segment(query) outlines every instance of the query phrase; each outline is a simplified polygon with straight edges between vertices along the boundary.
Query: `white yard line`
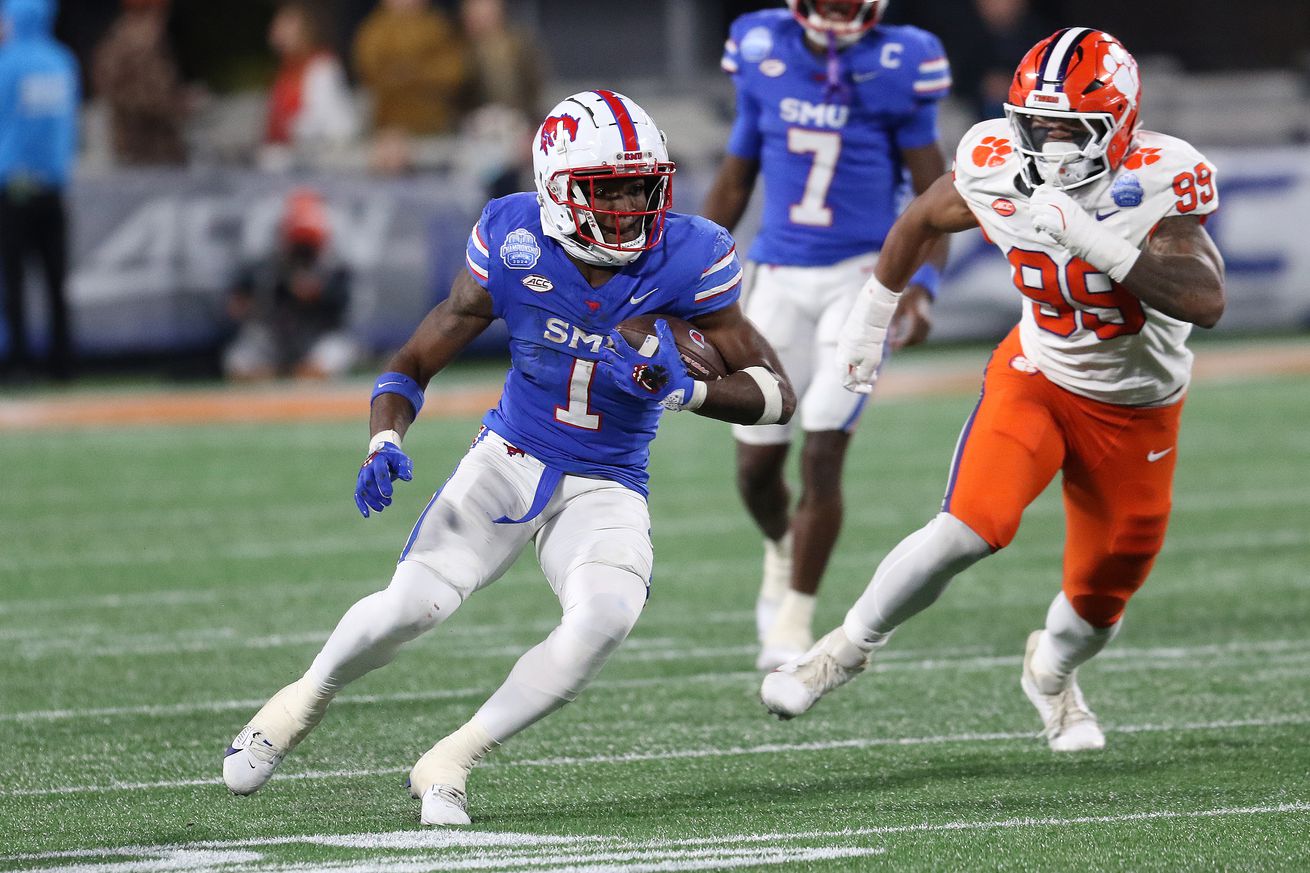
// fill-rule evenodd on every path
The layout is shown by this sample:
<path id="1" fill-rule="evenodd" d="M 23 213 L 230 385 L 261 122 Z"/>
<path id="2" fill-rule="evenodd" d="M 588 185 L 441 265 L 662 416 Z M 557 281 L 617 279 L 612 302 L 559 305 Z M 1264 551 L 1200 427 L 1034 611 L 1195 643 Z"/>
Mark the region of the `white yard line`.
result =
<path id="1" fill-rule="evenodd" d="M 625 764 L 641 762 L 833 751 L 841 749 L 862 749 L 963 743 L 1034 742 L 1037 735 L 1034 731 L 965 733 L 911 737 L 878 737 L 796 743 L 774 743 L 743 747 L 685 749 L 605 755 L 543 758 L 490 762 L 483 767 L 548 767 Z M 1179 733 L 1305 725 L 1310 724 L 1310 714 L 1288 714 L 1261 718 L 1223 720 L 1203 722 L 1104 726 L 1107 733 Z M 0 789 L 0 796 L 44 796 L 178 788 L 222 784 L 218 777 L 144 782 L 113 782 L 101 785 L 71 785 L 45 788 Z M 401 768 L 366 769 L 292 772 L 278 775 L 279 780 L 311 781 L 383 776 L 407 772 Z"/>
<path id="2" fill-rule="evenodd" d="M 1096 665 L 1122 673 L 1135 670 L 1192 668 L 1197 658 L 1254 655 L 1262 655 L 1261 667 L 1280 666 L 1280 655 L 1297 664 L 1310 649 L 1310 640 L 1266 640 L 1163 647 L 1113 647 L 1099 654 Z M 252 709 L 264 704 L 265 700 L 252 698 L 111 707 L 69 708 L 0 713 L 0 722 L 34 722 L 124 716 L 170 716 Z M 894 651 L 882 653 L 869 670 L 873 673 L 946 670 L 983 670 L 1015 667 L 1022 661 L 1019 655 L 951 654 L 976 650 L 969 649 Z M 717 647 L 681 648 L 661 639 L 659 648 L 643 648 L 637 639 L 634 646 L 615 655 L 618 663 L 677 660 L 687 658 L 734 657 L 755 652 L 755 645 Z M 688 683 L 734 684 L 761 677 L 758 672 L 734 671 L 712 671 L 698 674 L 597 680 L 588 687 L 596 689 L 672 686 Z M 489 693 L 489 686 L 366 695 L 346 694 L 335 701 L 336 706 L 366 703 L 382 703 L 460 699 Z M 498 657 L 524 653 L 533 643 L 527 642 L 501 648 L 461 654 L 461 658 Z M 259 639 L 253 647 L 266 647 L 267 639 Z M 325 631 L 315 639 L 327 639 Z"/>
<path id="3" fill-rule="evenodd" d="M 213 869 L 225 865 L 254 862 L 258 869 L 298 870 L 329 869 L 362 873 L 374 870 L 493 869 L 558 867 L 567 863 L 569 870 L 655 871 L 708 869 L 763 864 L 869 856 L 887 851 L 885 846 L 851 845 L 856 840 L 910 833 L 956 833 L 1121 824 L 1136 822 L 1295 814 L 1310 812 L 1310 802 L 1285 803 L 1189 810 L 1149 810 L 1111 815 L 933 822 L 821 831 L 730 834 L 674 839 L 635 840 L 616 835 L 565 836 L 437 829 L 337 835 L 319 834 L 148 846 L 114 846 L 0 856 L 2 863 L 69 861 L 112 858 L 137 859 L 123 864 L 101 863 L 54 868 L 82 873 L 155 869 L 186 870 Z M 256 850 L 299 845 L 363 851 L 422 851 L 424 858 L 384 857 L 284 863 L 259 855 Z M 822 843 L 818 849 L 804 843 Z"/>

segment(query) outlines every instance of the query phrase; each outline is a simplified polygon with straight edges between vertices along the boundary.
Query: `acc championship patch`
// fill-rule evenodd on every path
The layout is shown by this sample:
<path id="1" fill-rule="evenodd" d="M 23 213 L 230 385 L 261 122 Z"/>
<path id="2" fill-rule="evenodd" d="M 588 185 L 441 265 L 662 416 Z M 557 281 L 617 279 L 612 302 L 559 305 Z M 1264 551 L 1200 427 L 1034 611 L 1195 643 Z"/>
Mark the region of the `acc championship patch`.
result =
<path id="1" fill-rule="evenodd" d="M 1132 173 L 1126 173 L 1115 180 L 1111 188 L 1111 196 L 1114 203 L 1118 206 L 1125 208 L 1140 206 L 1144 196 L 1144 190 L 1137 176 Z"/>
<path id="2" fill-rule="evenodd" d="M 541 249 L 534 235 L 526 229 L 518 228 L 507 235 L 500 249 L 500 256 L 507 267 L 511 269 L 532 269 L 537 263 L 541 254 Z"/>

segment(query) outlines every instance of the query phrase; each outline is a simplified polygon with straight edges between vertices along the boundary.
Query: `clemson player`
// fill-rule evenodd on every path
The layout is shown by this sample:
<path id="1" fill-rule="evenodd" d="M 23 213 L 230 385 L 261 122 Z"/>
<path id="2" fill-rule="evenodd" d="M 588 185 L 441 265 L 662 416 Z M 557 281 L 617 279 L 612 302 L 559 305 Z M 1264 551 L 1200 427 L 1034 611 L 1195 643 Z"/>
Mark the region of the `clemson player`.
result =
<path id="1" fill-rule="evenodd" d="M 1136 63 L 1120 42 L 1102 30 L 1066 27 L 1034 46 L 1020 63 L 1011 87 L 1006 118 L 979 123 L 961 140 L 953 174 L 944 176 L 907 208 L 889 234 L 873 277 L 864 287 L 840 336 L 838 354 L 848 389 L 870 391 L 899 293 L 939 236 L 979 226 L 1007 257 L 1022 304 L 1021 321 L 999 345 L 987 365 L 980 400 L 958 440 L 940 515 L 901 542 L 885 559 L 843 622 L 806 653 L 766 676 L 760 693 L 768 709 L 785 718 L 805 712 L 824 694 L 860 673 L 897 626 L 932 603 L 956 574 L 1013 541 L 1023 511 L 1060 471 L 1063 477 L 1066 535 L 1062 588 L 1047 611 L 1045 627 L 1028 636 L 1020 685 L 1044 721 L 1044 733 L 1053 751 L 1100 749 L 1105 739 L 1077 684 L 1076 670 L 1115 637 L 1128 599 L 1143 583 L 1163 542 L 1169 513 L 1179 420 L 1193 357 L 1184 344 L 1192 325 L 1212 327 L 1224 310 L 1223 262 L 1202 224 L 1218 204 L 1215 170 L 1184 140 L 1138 129 L 1140 86 Z"/>

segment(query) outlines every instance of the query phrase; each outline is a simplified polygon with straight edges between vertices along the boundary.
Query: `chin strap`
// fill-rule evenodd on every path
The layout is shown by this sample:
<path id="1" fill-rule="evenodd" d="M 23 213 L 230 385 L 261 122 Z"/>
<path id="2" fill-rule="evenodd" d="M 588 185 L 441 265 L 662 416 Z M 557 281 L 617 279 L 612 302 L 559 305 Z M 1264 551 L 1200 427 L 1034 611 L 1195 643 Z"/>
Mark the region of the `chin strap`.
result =
<path id="1" fill-rule="evenodd" d="M 827 80 L 824 90 L 824 102 L 846 104 L 850 102 L 850 87 L 842 79 L 842 71 L 839 53 L 838 37 L 833 33 L 827 32 Z"/>

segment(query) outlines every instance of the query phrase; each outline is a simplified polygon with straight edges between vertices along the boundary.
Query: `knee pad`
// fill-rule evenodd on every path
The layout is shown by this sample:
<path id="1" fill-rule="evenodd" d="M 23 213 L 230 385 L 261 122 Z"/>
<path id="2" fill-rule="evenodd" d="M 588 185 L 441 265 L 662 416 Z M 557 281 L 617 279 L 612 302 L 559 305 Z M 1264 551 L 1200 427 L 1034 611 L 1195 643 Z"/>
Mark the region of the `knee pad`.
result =
<path id="1" fill-rule="evenodd" d="M 383 593 L 396 626 L 412 637 L 417 636 L 435 627 L 451 616 L 461 605 L 462 599 L 457 588 L 428 566 L 415 561 L 404 561 L 399 564 L 387 589 Z"/>

